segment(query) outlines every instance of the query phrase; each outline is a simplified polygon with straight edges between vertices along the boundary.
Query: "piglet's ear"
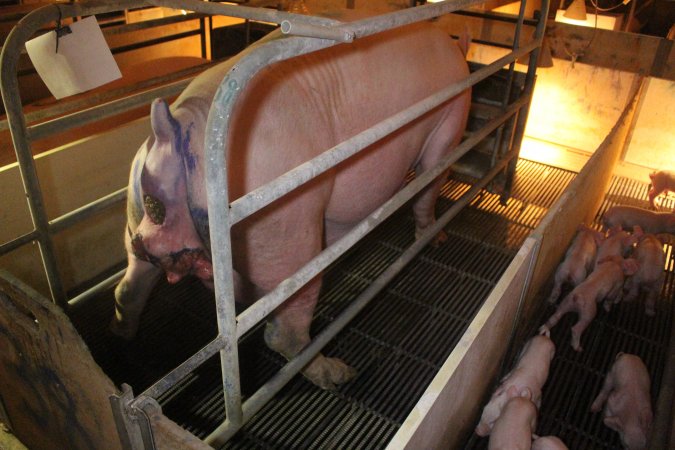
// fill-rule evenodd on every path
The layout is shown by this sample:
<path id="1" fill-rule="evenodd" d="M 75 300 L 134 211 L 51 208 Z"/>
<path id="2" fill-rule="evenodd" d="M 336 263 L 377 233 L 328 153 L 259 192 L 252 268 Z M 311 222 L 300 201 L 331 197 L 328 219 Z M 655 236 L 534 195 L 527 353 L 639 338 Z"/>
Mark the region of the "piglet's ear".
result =
<path id="1" fill-rule="evenodd" d="M 171 115 L 168 105 L 163 99 L 155 99 L 151 106 L 151 124 L 154 136 L 157 141 L 167 142 L 171 140 L 174 134 L 174 125 L 176 121 Z"/>

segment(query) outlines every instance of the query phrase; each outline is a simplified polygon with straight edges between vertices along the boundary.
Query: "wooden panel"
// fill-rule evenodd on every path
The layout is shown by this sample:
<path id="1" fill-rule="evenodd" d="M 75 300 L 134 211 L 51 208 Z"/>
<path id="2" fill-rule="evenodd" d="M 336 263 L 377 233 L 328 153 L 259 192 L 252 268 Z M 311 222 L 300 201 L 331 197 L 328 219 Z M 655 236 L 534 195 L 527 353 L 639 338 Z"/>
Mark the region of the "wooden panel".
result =
<path id="1" fill-rule="evenodd" d="M 149 415 L 149 417 L 153 433 L 153 437 L 158 450 L 212 450 L 212 448 L 201 440 L 175 423 L 159 412 Z"/>
<path id="2" fill-rule="evenodd" d="M 541 245 L 532 279 L 524 307 L 523 322 L 529 322 L 537 306 L 534 301 L 536 295 L 548 281 L 562 258 L 580 223 L 591 223 L 604 197 L 619 156 L 624 148 L 638 101 L 640 89 L 632 94 L 632 99 L 627 105 L 617 123 L 585 166 L 570 184 L 564 193 L 552 207 L 534 232 L 532 236 L 541 241 Z"/>
<path id="3" fill-rule="evenodd" d="M 547 25 L 546 35 L 548 39 L 551 51 L 553 57 L 570 60 L 570 53 L 580 54 L 578 61 L 586 64 L 642 74 L 675 81 L 675 51 L 672 40 L 652 36 L 583 27 L 549 21 Z"/>
<path id="4" fill-rule="evenodd" d="M 387 449 L 399 449 L 456 448 L 472 429 L 477 415 L 492 381 L 496 376 L 507 348 L 519 302 L 521 298 L 537 243 L 534 239 L 528 238 L 525 242 L 451 354 L 389 445 Z"/>
<path id="5" fill-rule="evenodd" d="M 22 443 L 32 450 L 63 448 L 76 450 L 105 449 L 117 450 L 121 448 L 108 397 L 117 393 L 116 387 L 93 360 L 86 346 L 64 313 L 57 307 L 32 289 L 5 272 L 0 272 L 0 394 L 13 432 Z"/>

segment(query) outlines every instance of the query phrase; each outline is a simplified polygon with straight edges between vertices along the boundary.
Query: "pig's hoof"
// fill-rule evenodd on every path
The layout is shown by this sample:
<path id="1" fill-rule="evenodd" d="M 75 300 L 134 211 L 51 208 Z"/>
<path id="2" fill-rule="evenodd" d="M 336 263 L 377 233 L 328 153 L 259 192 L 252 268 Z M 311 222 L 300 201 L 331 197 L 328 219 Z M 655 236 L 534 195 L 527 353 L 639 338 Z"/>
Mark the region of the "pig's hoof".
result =
<path id="1" fill-rule="evenodd" d="M 437 247 L 444 243 L 448 240 L 448 235 L 443 229 L 428 243 L 433 247 Z M 417 241 L 424 233 L 425 229 L 416 229 L 415 237 Z"/>
<path id="2" fill-rule="evenodd" d="M 334 390 L 336 386 L 344 383 L 350 380 L 356 375 L 357 371 L 338 358 L 329 358 L 319 354 L 303 371 L 303 375 L 316 385 L 323 389 L 330 390 Z"/>
<path id="3" fill-rule="evenodd" d="M 113 318 L 109 325 L 108 330 L 114 337 L 129 341 L 133 340 L 136 334 L 136 330 L 132 327 L 126 326 L 115 318 Z"/>

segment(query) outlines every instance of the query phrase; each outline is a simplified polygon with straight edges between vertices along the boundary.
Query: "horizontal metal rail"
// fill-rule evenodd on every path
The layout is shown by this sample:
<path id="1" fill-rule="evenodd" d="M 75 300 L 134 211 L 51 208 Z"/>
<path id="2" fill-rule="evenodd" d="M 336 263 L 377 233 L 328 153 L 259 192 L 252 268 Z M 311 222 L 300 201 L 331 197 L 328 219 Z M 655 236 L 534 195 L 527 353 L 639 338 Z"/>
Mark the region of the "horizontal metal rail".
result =
<path id="1" fill-rule="evenodd" d="M 68 102 L 60 102 L 50 106 L 26 113 L 25 116 L 27 123 L 36 122 L 66 114 L 72 111 L 83 109 L 93 103 L 100 104 L 131 93 L 137 91 L 153 87 L 180 79 L 189 77 L 190 81 L 200 72 L 215 64 L 209 62 L 168 74 L 163 76 L 155 77 L 136 83 L 131 86 L 125 86 L 107 91 L 91 95 Z M 8 120 L 0 120 L 0 131 L 4 130 L 9 128 Z"/>
<path id="2" fill-rule="evenodd" d="M 122 34 L 170 25 L 207 17 L 205 14 L 191 13 L 179 14 L 172 16 L 155 19 L 145 20 L 137 22 L 105 28 L 102 31 L 105 36 L 109 36 Z"/>
<path id="3" fill-rule="evenodd" d="M 127 187 L 120 189 L 117 191 L 100 198 L 95 201 L 74 210 L 50 222 L 50 229 L 53 233 L 57 233 L 75 224 L 80 221 L 108 208 L 113 205 L 121 202 L 127 198 Z"/>
<path id="4" fill-rule="evenodd" d="M 301 15 L 264 8 L 249 7 L 242 5 L 231 5 L 214 2 L 204 2 L 200 0 L 148 0 L 148 2 L 156 6 L 161 6 L 176 9 L 184 9 L 210 15 L 221 15 L 240 18 L 250 20 L 280 24 L 285 20 L 297 20 L 307 24 L 322 25 L 330 25 L 339 24 L 340 22 L 322 17 Z"/>
<path id="5" fill-rule="evenodd" d="M 126 268 L 125 268 L 102 281 L 91 288 L 83 292 L 77 296 L 73 298 L 68 301 L 69 307 L 76 307 L 82 304 L 87 300 L 99 294 L 103 291 L 112 288 L 124 275 Z"/>
<path id="6" fill-rule="evenodd" d="M 28 127 L 28 135 L 31 140 L 37 140 L 58 132 L 62 132 L 80 126 L 125 112 L 136 107 L 145 106 L 156 97 L 170 97 L 178 94 L 192 81 L 193 77 L 177 81 L 153 89 L 128 96 L 86 109 Z"/>

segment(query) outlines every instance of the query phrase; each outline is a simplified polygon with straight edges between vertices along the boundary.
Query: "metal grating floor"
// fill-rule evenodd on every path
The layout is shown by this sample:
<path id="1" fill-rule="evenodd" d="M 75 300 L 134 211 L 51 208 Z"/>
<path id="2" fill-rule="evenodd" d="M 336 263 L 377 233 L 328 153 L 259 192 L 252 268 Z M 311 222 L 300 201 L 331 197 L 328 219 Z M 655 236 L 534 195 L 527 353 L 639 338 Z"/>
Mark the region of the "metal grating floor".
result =
<path id="1" fill-rule="evenodd" d="M 441 247 L 424 250 L 339 336 L 324 349 L 324 353 L 342 358 L 360 371 L 356 379 L 334 391 L 322 391 L 297 376 L 223 448 L 384 448 L 452 350 L 523 242 L 572 179 L 574 173 L 520 159 L 512 196 L 507 206 L 500 205 L 498 195 L 486 193 L 474 200 L 446 227 L 451 241 Z M 161 284 L 155 290 L 142 319 L 141 330 L 133 344 L 121 344 L 102 332 L 112 314 L 112 292 L 73 311 L 72 319 L 100 365 L 116 384 L 129 383 L 137 394 L 200 348 L 216 334 L 213 295 L 198 282 L 187 280 L 172 287 Z M 412 242 L 414 224 L 408 207 L 394 216 L 326 273 L 314 324 L 314 333 L 334 317 Z M 166 415 L 202 439 L 221 422 L 224 416 L 219 362 L 213 358 L 159 400 Z M 260 327 L 247 335 L 240 345 L 243 395 L 249 395 L 282 365 L 282 359 L 263 345 Z M 462 181 L 448 181 L 437 207 L 441 213 L 470 187 Z M 539 425 L 566 428 L 567 420 L 543 409 Z M 565 352 L 559 353 L 551 373 L 568 373 L 555 364 L 565 365 Z M 582 357 L 592 354 L 593 344 L 586 343 Z M 595 362 L 592 371 L 597 379 L 602 371 Z M 659 326 L 669 330 L 670 315 Z M 651 338 L 633 340 L 637 343 L 652 344 Z M 610 432 L 598 439 L 612 443 Z M 560 333 L 567 326 L 564 322 L 553 330 Z M 578 369 L 584 365 L 577 361 L 571 366 Z M 609 346 L 599 340 L 597 345 Z"/>
<path id="2" fill-rule="evenodd" d="M 590 413 L 590 406 L 601 387 L 605 376 L 618 352 L 635 353 L 643 359 L 651 376 L 652 408 L 656 406 L 666 360 L 673 319 L 673 301 L 675 297 L 675 256 L 673 249 L 675 238 L 669 235 L 662 235 L 666 240 L 666 275 L 655 317 L 645 316 L 642 301 L 617 304 L 609 314 L 602 308 L 598 308 L 598 314 L 591 325 L 582 335 L 583 352 L 577 353 L 571 347 L 569 329 L 577 320 L 575 313 L 566 315 L 552 331 L 551 336 L 556 345 L 556 354 L 552 362 L 548 381 L 543 389 L 543 396 L 536 432 L 540 436 L 555 435 L 561 438 L 571 450 L 621 449 L 622 445 L 616 432 L 604 426 L 601 413 Z M 649 207 L 647 198 L 648 184 L 626 178 L 614 177 L 603 202 L 596 216 L 595 225 L 599 227 L 602 216 L 607 209 L 615 205 L 628 205 L 645 208 Z M 540 293 L 542 309 L 537 321 L 529 325 L 532 336 L 555 310 L 555 306 L 549 306 L 545 299 L 550 293 L 546 290 Z M 480 438 L 473 434 L 463 448 L 470 449 L 488 449 L 489 437 Z M 662 207 L 673 209 L 675 205 L 672 201 Z M 516 361 L 511 361 L 505 372 Z"/>

